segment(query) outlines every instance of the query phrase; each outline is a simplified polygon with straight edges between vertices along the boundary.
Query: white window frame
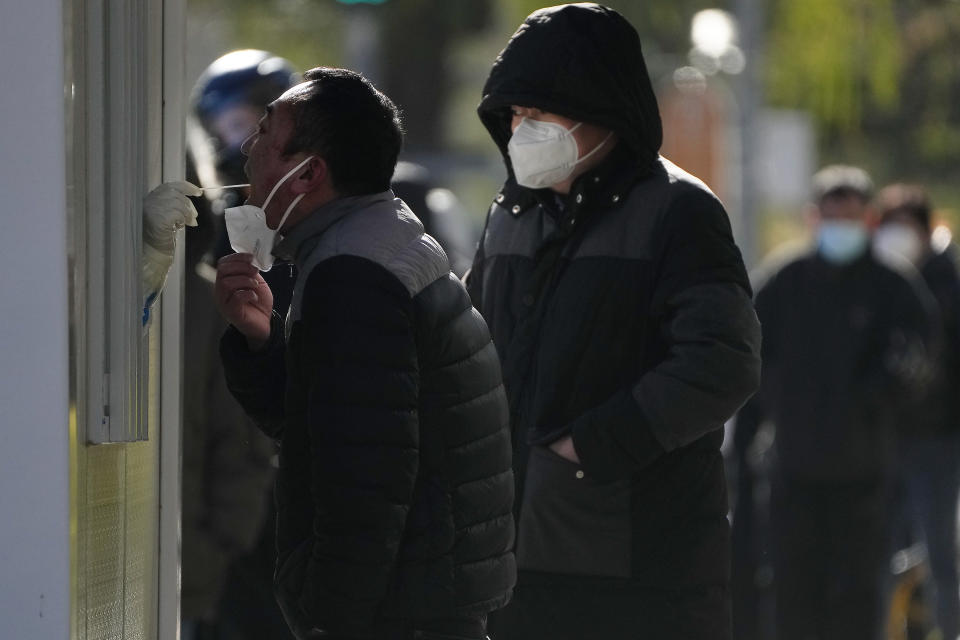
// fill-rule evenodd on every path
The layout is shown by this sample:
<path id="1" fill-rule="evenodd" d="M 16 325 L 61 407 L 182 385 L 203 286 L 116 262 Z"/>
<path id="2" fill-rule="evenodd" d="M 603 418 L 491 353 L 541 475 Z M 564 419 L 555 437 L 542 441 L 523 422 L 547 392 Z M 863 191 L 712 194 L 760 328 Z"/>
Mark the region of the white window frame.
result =
<path id="1" fill-rule="evenodd" d="M 183 297 L 184 269 L 184 230 L 178 233 L 176 255 L 161 302 L 159 319 L 161 331 L 160 490 L 158 594 L 158 638 L 180 639 L 181 489 L 182 393 Z M 151 23 L 163 25 L 160 47 L 163 71 L 161 93 L 162 106 L 161 169 L 163 180 L 183 180 L 185 165 L 186 0 L 154 0 Z M 162 8 L 160 17 L 156 15 L 158 6 Z"/>
<path id="2" fill-rule="evenodd" d="M 148 336 L 141 327 L 141 200 L 144 193 L 162 181 L 183 179 L 184 169 L 185 0 L 85 0 L 63 3 L 67 76 L 69 182 L 73 187 L 67 198 L 75 276 L 73 287 L 76 372 L 75 397 L 80 440 L 96 446 L 147 439 L 148 411 L 159 411 L 158 545 L 155 632 L 158 638 L 179 638 L 180 560 L 180 473 L 182 354 L 183 230 L 177 236 L 178 251 L 160 302 L 154 308 L 151 332 L 159 333 L 160 406 L 148 407 Z"/>
<path id="3" fill-rule="evenodd" d="M 75 232 L 84 235 L 87 241 L 77 248 L 78 272 L 83 273 L 82 292 L 86 306 L 84 336 L 86 374 L 85 407 L 86 440 L 92 444 L 146 440 L 147 432 L 148 338 L 140 323 L 141 199 L 149 182 L 158 183 L 160 175 L 148 176 L 148 164 L 156 167 L 154 150 L 145 148 L 148 140 L 158 137 L 159 93 L 148 71 L 158 65 L 153 47 L 143 45 L 144 36 L 149 34 L 148 9 L 152 0 L 128 2 L 89 0 L 75 5 L 73 37 L 83 40 L 74 45 L 76 85 L 81 92 L 74 104 L 81 143 L 74 155 L 77 194 L 72 194 L 78 207 L 74 214 L 77 225 Z M 150 137 L 148 127 L 156 134 Z"/>

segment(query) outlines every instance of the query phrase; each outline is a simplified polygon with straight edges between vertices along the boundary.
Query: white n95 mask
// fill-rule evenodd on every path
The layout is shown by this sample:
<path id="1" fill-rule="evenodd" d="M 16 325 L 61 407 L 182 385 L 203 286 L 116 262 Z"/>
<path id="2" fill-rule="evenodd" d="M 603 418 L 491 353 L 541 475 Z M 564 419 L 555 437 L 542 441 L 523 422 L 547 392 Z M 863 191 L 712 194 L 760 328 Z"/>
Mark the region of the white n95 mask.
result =
<path id="1" fill-rule="evenodd" d="M 905 224 L 899 223 L 888 223 L 881 226 L 874 232 L 873 245 L 876 255 L 883 260 L 888 260 L 892 256 L 909 261 L 915 265 L 919 263 L 924 251 L 923 241 L 913 229 Z"/>
<path id="2" fill-rule="evenodd" d="M 587 159 L 602 147 L 612 135 L 612 131 L 601 143 L 582 157 L 578 158 L 579 152 L 573 132 L 583 124 L 578 123 L 569 129 L 557 123 L 540 121 L 523 118 L 513 133 L 508 143 L 508 152 L 517 183 L 527 188 L 546 188 L 566 180 L 572 173 L 576 165 Z"/>
<path id="3" fill-rule="evenodd" d="M 265 272 L 271 269 L 274 261 L 273 250 L 277 233 L 293 209 L 306 194 L 300 194 L 289 205 L 277 226 L 277 230 L 267 227 L 265 210 L 278 189 L 288 179 L 312 159 L 310 155 L 279 180 L 270 192 L 262 206 L 250 205 L 246 204 L 225 209 L 224 219 L 231 246 L 235 252 L 253 254 L 252 264 L 261 271 Z"/>

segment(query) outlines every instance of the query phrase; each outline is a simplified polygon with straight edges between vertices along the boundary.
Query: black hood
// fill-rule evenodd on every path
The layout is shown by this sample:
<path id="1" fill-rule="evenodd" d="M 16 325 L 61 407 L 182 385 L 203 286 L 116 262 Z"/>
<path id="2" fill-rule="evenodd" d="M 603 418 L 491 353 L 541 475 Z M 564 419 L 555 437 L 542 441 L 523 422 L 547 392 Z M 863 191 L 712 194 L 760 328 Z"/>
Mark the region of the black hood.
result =
<path id="1" fill-rule="evenodd" d="M 662 140 L 662 129 L 658 107 L 643 57 L 638 33 L 620 14 L 611 9 L 592 3 L 578 3 L 540 9 L 528 16 L 496 59 L 484 87 L 478 114 L 504 156 L 508 170 L 512 174 L 507 148 L 511 133 L 509 107 L 513 105 L 532 107 L 613 129 L 635 156 L 640 166 L 650 167 L 657 159 Z"/>

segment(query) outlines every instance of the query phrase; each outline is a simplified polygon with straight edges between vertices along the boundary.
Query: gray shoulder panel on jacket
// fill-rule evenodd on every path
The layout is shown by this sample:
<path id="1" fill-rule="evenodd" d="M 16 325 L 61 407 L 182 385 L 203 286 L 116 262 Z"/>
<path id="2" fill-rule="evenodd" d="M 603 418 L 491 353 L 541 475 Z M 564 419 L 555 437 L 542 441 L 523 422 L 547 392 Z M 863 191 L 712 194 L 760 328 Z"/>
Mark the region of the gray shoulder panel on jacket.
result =
<path id="1" fill-rule="evenodd" d="M 324 260 L 343 255 L 361 257 L 381 266 L 397 278 L 413 298 L 433 282 L 446 276 L 450 271 L 449 261 L 444 251 L 436 240 L 425 233 L 422 223 L 400 199 L 376 202 L 373 206 L 345 216 L 326 230 L 304 263 L 296 282 L 287 322 L 288 333 L 292 322 L 299 318 L 303 289 L 311 271 Z"/>
<path id="2" fill-rule="evenodd" d="M 339 255 L 350 255 L 364 258 L 379 264 L 399 279 L 412 296 L 416 295 L 431 282 L 446 275 L 450 271 L 447 256 L 437 241 L 425 233 L 422 224 L 402 201 L 396 199 L 377 203 L 373 206 L 345 217 L 327 231 L 306 262 L 304 271 L 308 272 L 321 261 Z"/>

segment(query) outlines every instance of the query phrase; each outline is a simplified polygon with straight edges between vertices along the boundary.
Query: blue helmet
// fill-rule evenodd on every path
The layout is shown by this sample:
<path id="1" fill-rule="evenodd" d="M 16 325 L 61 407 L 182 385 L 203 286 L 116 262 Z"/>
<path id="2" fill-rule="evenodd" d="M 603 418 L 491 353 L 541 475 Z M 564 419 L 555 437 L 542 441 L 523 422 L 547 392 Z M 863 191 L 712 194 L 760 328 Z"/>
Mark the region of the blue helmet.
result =
<path id="1" fill-rule="evenodd" d="M 299 75 L 289 61 L 263 50 L 245 49 L 227 53 L 211 63 L 199 78 L 194 88 L 191 100 L 194 112 L 202 125 L 208 129 L 210 119 L 226 108 L 238 104 L 248 104 L 261 109 L 300 81 Z"/>

